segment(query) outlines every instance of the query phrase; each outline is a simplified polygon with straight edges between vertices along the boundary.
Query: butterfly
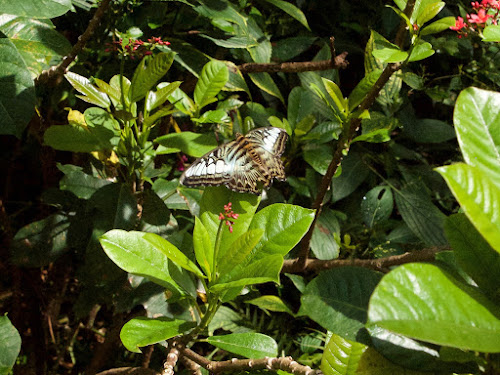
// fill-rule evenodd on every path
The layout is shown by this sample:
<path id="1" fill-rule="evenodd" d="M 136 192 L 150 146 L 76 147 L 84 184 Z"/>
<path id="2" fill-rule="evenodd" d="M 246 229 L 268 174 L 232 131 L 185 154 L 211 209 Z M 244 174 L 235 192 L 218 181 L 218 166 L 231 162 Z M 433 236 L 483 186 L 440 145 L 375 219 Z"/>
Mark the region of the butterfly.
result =
<path id="1" fill-rule="evenodd" d="M 260 187 L 269 188 L 274 179 L 285 180 L 284 168 L 280 157 L 283 153 L 288 136 L 285 130 L 275 127 L 264 127 L 251 130 L 245 136 L 237 133 L 235 140 L 222 145 L 194 161 L 188 169 L 184 171 L 180 179 L 181 184 L 188 187 L 201 186 L 213 186 L 224 185 L 235 192 L 247 192 L 255 194 L 259 194 Z"/>

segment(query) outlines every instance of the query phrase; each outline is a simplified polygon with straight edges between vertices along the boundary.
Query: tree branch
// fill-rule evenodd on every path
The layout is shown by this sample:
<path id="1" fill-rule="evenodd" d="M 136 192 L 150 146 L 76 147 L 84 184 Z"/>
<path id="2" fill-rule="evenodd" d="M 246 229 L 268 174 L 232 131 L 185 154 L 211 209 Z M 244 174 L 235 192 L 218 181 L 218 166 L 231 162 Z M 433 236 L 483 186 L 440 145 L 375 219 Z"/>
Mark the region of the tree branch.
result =
<path id="1" fill-rule="evenodd" d="M 328 167 L 326 174 L 323 177 L 315 200 L 311 208 L 316 210 L 314 219 L 308 231 L 301 241 L 299 256 L 296 262 L 298 269 L 304 270 L 308 261 L 310 249 L 310 244 L 315 225 L 321 213 L 324 198 L 330 186 L 331 181 L 349 148 L 351 143 L 361 124 L 361 119 L 358 117 L 350 120 L 347 130 L 343 132 L 341 137 L 338 143 L 331 162 Z M 394 73 L 401 68 L 401 63 L 393 63 L 387 65 L 381 75 L 357 109 L 361 112 L 370 108 L 382 89 Z M 406 15 L 411 14 L 415 4 L 415 0 L 408 0 L 405 10 Z M 400 44 L 404 38 L 401 37 L 406 29 L 406 24 L 402 22 L 397 34 Z"/>
<path id="2" fill-rule="evenodd" d="M 404 254 L 375 259 L 337 259 L 331 260 L 309 259 L 305 262 L 305 266 L 301 265 L 298 258 L 284 261 L 281 273 L 292 273 L 316 271 L 349 266 L 354 266 L 372 269 L 380 271 L 384 271 L 393 266 L 414 262 L 425 262 L 435 260 L 435 255 L 441 251 L 450 250 L 450 246 L 442 246 L 438 247 L 433 247 L 416 251 L 404 253 Z"/>
<path id="3" fill-rule="evenodd" d="M 330 60 L 299 62 L 269 63 L 246 63 L 238 66 L 238 68 L 242 74 L 263 72 L 272 73 L 282 72 L 287 73 L 295 73 L 309 71 L 314 71 L 336 69 L 345 69 L 348 65 L 348 61 L 346 60 L 347 52 L 344 52 Z"/>
<path id="4" fill-rule="evenodd" d="M 322 375 L 323 373 L 319 370 L 313 370 L 311 367 L 302 365 L 294 361 L 292 357 L 285 357 L 271 358 L 267 357 L 260 359 L 239 359 L 233 358 L 232 360 L 224 361 L 210 361 L 182 345 L 178 344 L 178 347 L 182 355 L 197 363 L 213 374 L 229 371 L 256 370 L 265 369 L 276 371 L 281 370 L 298 375 Z"/>
<path id="5" fill-rule="evenodd" d="M 179 358 L 179 351 L 177 348 L 173 347 L 170 350 L 168 356 L 167 354 L 167 359 L 164 364 L 164 369 L 161 374 L 162 375 L 174 375 L 174 368 Z"/>
<path id="6" fill-rule="evenodd" d="M 82 50 L 99 25 L 101 20 L 110 4 L 111 0 L 102 0 L 93 17 L 90 21 L 84 33 L 78 37 L 78 41 L 73 47 L 69 54 L 65 56 L 60 64 L 42 72 L 35 80 L 35 84 L 45 83 L 65 73 L 70 63 L 74 61 L 77 56 Z"/>

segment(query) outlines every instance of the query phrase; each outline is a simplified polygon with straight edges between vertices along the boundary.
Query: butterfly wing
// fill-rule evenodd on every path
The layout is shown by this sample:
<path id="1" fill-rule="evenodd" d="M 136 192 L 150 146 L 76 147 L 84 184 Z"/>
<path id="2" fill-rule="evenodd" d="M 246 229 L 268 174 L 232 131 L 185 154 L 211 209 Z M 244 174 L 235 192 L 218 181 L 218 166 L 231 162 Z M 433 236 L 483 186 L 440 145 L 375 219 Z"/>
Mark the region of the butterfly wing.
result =
<path id="1" fill-rule="evenodd" d="M 215 186 L 224 184 L 232 190 L 239 192 L 247 192 L 259 194 L 259 184 L 269 188 L 273 178 L 284 179 L 285 175 L 283 166 L 280 157 L 284 150 L 285 144 L 288 137 L 283 129 L 269 127 L 251 130 L 246 136 L 239 135 L 236 140 L 223 145 L 196 160 L 181 176 L 180 183 L 186 186 Z"/>
<path id="2" fill-rule="evenodd" d="M 236 140 L 223 145 L 196 160 L 181 176 L 180 183 L 188 187 L 203 186 L 216 186 L 224 184 L 232 190 L 240 192 L 248 192 L 258 194 L 258 181 L 263 178 L 252 159 L 248 155 L 245 147 Z"/>

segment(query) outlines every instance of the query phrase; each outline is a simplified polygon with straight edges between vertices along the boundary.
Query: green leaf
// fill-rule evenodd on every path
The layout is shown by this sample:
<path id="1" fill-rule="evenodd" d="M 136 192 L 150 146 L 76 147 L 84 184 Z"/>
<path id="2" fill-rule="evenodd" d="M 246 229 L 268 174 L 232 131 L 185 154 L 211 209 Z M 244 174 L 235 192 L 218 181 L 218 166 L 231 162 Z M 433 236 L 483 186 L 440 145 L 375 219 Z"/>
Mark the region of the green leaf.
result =
<path id="1" fill-rule="evenodd" d="M 44 219 L 28 224 L 19 230 L 14 237 L 11 244 L 12 260 L 15 264 L 27 267 L 43 267 L 54 261 L 69 249 L 68 242 L 68 230 L 71 224 L 67 216 L 61 215 L 52 215 Z"/>
<path id="2" fill-rule="evenodd" d="M 338 176 L 333 178 L 331 183 L 332 197 L 332 201 L 335 202 L 346 197 L 356 190 L 357 187 L 366 179 L 370 172 L 369 168 L 364 161 L 362 156 L 360 153 L 351 151 L 344 159 L 341 164 L 342 168 L 342 173 Z"/>
<path id="3" fill-rule="evenodd" d="M 136 69 L 133 76 L 130 89 L 128 93 L 131 102 L 137 102 L 145 97 L 150 89 L 165 75 L 170 68 L 175 57 L 175 53 L 171 52 L 166 53 L 162 52 L 153 57 L 147 56 L 141 60 L 140 64 Z"/>
<path id="4" fill-rule="evenodd" d="M 174 91 L 181 85 L 182 81 L 176 81 L 171 83 L 163 82 L 157 85 L 157 91 L 148 91 L 145 102 L 145 110 L 150 112 L 154 109 L 163 104 Z"/>
<path id="5" fill-rule="evenodd" d="M 140 276 L 144 276 L 173 292 L 177 292 L 182 295 L 187 294 L 182 291 L 173 278 L 172 273 L 172 263 L 163 251 L 144 238 L 147 233 L 132 231 L 128 232 L 126 231 L 114 229 L 101 236 L 100 242 L 105 252 L 118 266 L 126 271 Z"/>
<path id="6" fill-rule="evenodd" d="M 431 202 L 430 198 L 416 187 L 409 185 L 396 192 L 395 197 L 397 207 L 403 219 L 410 229 L 425 243 L 430 246 L 438 246 L 448 244 L 444 235 L 443 223 L 446 216 Z"/>
<path id="7" fill-rule="evenodd" d="M 243 91 L 249 95 L 250 101 L 252 96 L 245 80 L 241 72 L 238 68 L 237 65 L 232 62 L 228 61 L 224 61 L 224 62 L 228 68 L 229 75 L 228 80 L 226 84 L 223 88 L 223 90 L 228 91 Z"/>
<path id="8" fill-rule="evenodd" d="M 194 95 L 194 101 L 199 109 L 200 109 L 216 100 L 216 96 L 221 90 L 229 79 L 229 75 L 227 66 L 222 61 L 212 60 L 206 64 L 203 68 L 195 88 Z"/>
<path id="9" fill-rule="evenodd" d="M 157 150 L 157 154 L 162 154 L 182 152 L 193 157 L 201 157 L 218 146 L 217 142 L 214 135 L 210 133 L 201 134 L 185 131 L 181 133 L 172 133 L 156 138 L 156 142 L 165 147 L 165 149 Z"/>
<path id="10" fill-rule="evenodd" d="M 0 84 L 2 88 L 0 91 L 0 134 L 14 135 L 20 138 L 24 130 L 34 113 L 35 99 L 34 83 L 29 71 L 23 59 L 12 42 L 0 32 Z"/>
<path id="11" fill-rule="evenodd" d="M 347 101 L 344 97 L 340 89 L 336 83 L 332 81 L 325 78 L 322 78 L 323 83 L 327 92 L 330 96 L 340 112 L 347 112 L 348 110 L 348 105 Z"/>
<path id="12" fill-rule="evenodd" d="M 427 26 L 421 29 L 420 34 L 422 36 L 434 34 L 447 30 L 452 26 L 454 26 L 456 21 L 455 17 L 449 16 L 451 17 L 444 17 L 438 20 L 433 22 Z M 483 37 L 485 33 L 485 32 L 488 27 L 488 25 L 483 32 Z"/>
<path id="13" fill-rule="evenodd" d="M 358 83 L 349 96 L 348 100 L 349 104 L 349 111 L 355 110 L 361 103 L 364 99 L 367 94 L 372 88 L 380 76 L 383 71 L 379 69 L 370 72 Z"/>
<path id="14" fill-rule="evenodd" d="M 253 218 L 248 230 L 263 230 L 263 236 L 255 249 L 258 259 L 266 255 L 273 255 L 277 254 L 283 256 L 289 252 L 300 240 L 305 234 L 309 228 L 314 217 L 314 210 L 306 209 L 299 206 L 278 203 L 266 207 L 257 213 Z"/>
<path id="15" fill-rule="evenodd" d="M 413 62 L 417 61 L 422 60 L 433 55 L 435 52 L 432 48 L 431 44 L 427 42 L 419 41 L 419 42 L 414 48 L 411 53 L 409 60 L 409 62 Z"/>
<path id="16" fill-rule="evenodd" d="M 225 110 L 221 109 L 218 109 L 214 110 L 210 110 L 205 112 L 198 118 L 192 118 L 192 121 L 197 123 L 206 124 L 227 124 L 231 123 L 231 119 L 228 115 Z"/>
<path id="17" fill-rule="evenodd" d="M 212 279 L 212 276 L 214 252 L 214 246 L 211 241 L 210 237 L 206 229 L 203 224 L 199 218 L 195 216 L 195 224 L 193 234 L 193 243 L 196 260 L 207 276 L 209 283 Z"/>
<path id="18" fill-rule="evenodd" d="M 78 96 L 83 100 L 87 102 L 98 106 L 104 108 L 109 108 L 111 104 L 110 100 L 107 95 L 94 86 L 90 82 L 87 78 L 72 72 L 66 72 L 65 77 L 72 86 L 79 92 L 83 94 L 83 96 Z"/>
<path id="19" fill-rule="evenodd" d="M 331 162 L 333 158 L 333 151 L 330 145 L 326 144 L 319 144 L 312 142 L 310 142 L 303 147 L 303 157 L 306 162 L 317 172 L 322 175 L 325 175 Z"/>
<path id="20" fill-rule="evenodd" d="M 72 9 L 72 5 L 71 0 L 24 0 L 21 2 L 6 0 L 0 0 L 0 13 L 4 13 L 27 17 L 30 18 L 54 18 L 62 15 Z"/>
<path id="21" fill-rule="evenodd" d="M 398 48 L 380 48 L 382 49 L 377 49 L 373 51 L 373 55 L 376 59 L 380 60 L 385 63 L 393 63 L 402 62 L 406 60 L 408 56 L 408 52 L 402 51 Z"/>
<path id="22" fill-rule="evenodd" d="M 288 99 L 287 114 L 287 118 L 291 126 L 294 130 L 296 135 L 305 135 L 310 129 L 299 129 L 303 131 L 299 134 L 297 126 L 303 119 L 312 114 L 314 105 L 312 96 L 311 92 L 302 87 L 298 86 L 293 88 L 289 95 Z"/>
<path id="23" fill-rule="evenodd" d="M 262 90 L 268 94 L 273 96 L 279 99 L 283 103 L 285 102 L 283 97 L 278 87 L 274 81 L 269 73 L 249 73 L 248 75 L 254 84 Z"/>
<path id="24" fill-rule="evenodd" d="M 424 87 L 424 81 L 423 77 L 416 74 L 412 72 L 406 71 L 405 71 L 402 78 L 405 83 L 413 89 L 416 90 L 422 90 Z"/>
<path id="25" fill-rule="evenodd" d="M 193 273 L 197 276 L 203 278 L 205 277 L 199 268 L 183 253 L 176 247 L 168 241 L 156 234 L 152 233 L 143 233 L 142 239 L 147 241 L 157 250 L 165 254 L 167 258 L 177 265 Z"/>
<path id="26" fill-rule="evenodd" d="M 232 210 L 239 215 L 238 219 L 234 221 L 232 234 L 226 227 L 223 231 L 221 242 L 220 254 L 225 253 L 227 248 L 232 248 L 232 243 L 244 233 L 247 232 L 258 205 L 260 201 L 260 197 L 253 194 L 239 193 L 230 190 L 223 186 L 217 187 L 209 187 L 205 188 L 200 204 L 200 218 L 210 236 L 212 242 L 214 245 L 220 222 L 219 214 L 224 211 L 224 206 L 230 202 L 232 203 Z"/>
<path id="27" fill-rule="evenodd" d="M 112 184 L 112 182 L 107 180 L 98 178 L 87 174 L 79 167 L 72 165 L 62 165 L 58 164 L 57 166 L 60 171 L 64 173 L 65 176 L 60 180 L 60 189 L 70 191 L 78 197 L 84 199 L 88 199 L 97 191 L 104 186 Z"/>
<path id="28" fill-rule="evenodd" d="M 220 252 L 217 261 L 218 265 L 218 269 L 223 279 L 226 279 L 228 274 L 236 275 L 250 263 L 251 263 L 257 250 L 254 251 L 255 247 L 262 237 L 264 231 L 260 229 L 249 230 L 241 235 L 238 239 L 235 240 L 230 248 L 224 249 L 227 251 Z M 234 281 L 235 277 L 232 278 Z"/>
<path id="29" fill-rule="evenodd" d="M 500 254 L 494 250 L 471 224 L 464 214 L 456 214 L 447 218 L 445 222 L 445 227 L 446 235 L 454 251 L 455 256 L 460 266 L 468 273 L 481 289 L 494 298 L 500 299 L 500 291 L 498 283 L 500 279 Z"/>
<path id="30" fill-rule="evenodd" d="M 325 375 L 346 375 L 355 374 L 362 356 L 367 347 L 360 343 L 353 341 L 347 340 L 338 335 L 333 334 L 326 345 L 322 357 L 320 368 Z"/>
<path id="31" fill-rule="evenodd" d="M 44 144 L 60 151 L 83 152 L 89 152 L 102 150 L 107 148 L 101 145 L 98 138 L 87 129 L 81 126 L 73 125 L 54 125 L 47 129 L 44 134 Z"/>
<path id="32" fill-rule="evenodd" d="M 319 259 L 325 260 L 330 259 L 334 259 L 338 258 L 340 248 L 335 236 L 340 234 L 340 225 L 334 212 L 328 208 L 324 208 L 321 213 L 316 223 L 312 236 L 310 245 L 312 253 Z"/>
<path id="33" fill-rule="evenodd" d="M 500 352 L 500 319 L 494 314 L 499 312 L 499 307 L 495 306 L 474 288 L 464 284 L 454 278 L 434 265 L 413 263 L 401 266 L 384 276 L 372 295 L 368 313 L 369 323 L 412 338 L 436 344 L 483 352 Z"/>
<path id="34" fill-rule="evenodd" d="M 499 187 L 491 178 L 487 171 L 473 166 L 460 163 L 449 166 L 435 169 L 442 175 L 471 222 L 491 246 L 498 252 L 500 252 L 500 220 L 499 216 L 500 208 L 500 191 Z"/>
<path id="35" fill-rule="evenodd" d="M 173 105 L 166 105 L 155 112 L 154 114 L 150 115 L 144 119 L 143 124 L 144 127 L 148 128 L 152 126 L 161 118 L 169 115 L 175 112 L 176 112 Z"/>
<path id="36" fill-rule="evenodd" d="M 192 99 L 183 91 L 179 88 L 171 93 L 168 98 L 169 102 L 173 104 L 179 111 L 187 115 L 193 115 L 195 110 L 195 105 Z"/>
<path id="37" fill-rule="evenodd" d="M 360 330 L 364 328 L 366 320 L 369 300 L 373 290 L 382 277 L 378 272 L 362 268 L 346 267 L 342 268 L 332 269 L 322 272 L 308 284 L 304 293 L 301 298 L 301 305 L 298 315 L 306 315 L 326 329 L 333 331 L 347 339 L 354 340 Z"/>
<path id="38" fill-rule="evenodd" d="M 394 205 L 392 192 L 390 188 L 386 186 L 377 186 L 369 191 L 363 198 L 361 205 L 362 212 L 364 221 L 368 227 L 372 228 L 376 225 L 388 219 L 392 213 Z"/>
<path id="39" fill-rule="evenodd" d="M 233 288 L 268 282 L 272 282 L 279 283 L 279 275 L 283 262 L 283 257 L 279 255 L 275 255 L 262 258 L 257 261 L 253 261 L 246 265 L 246 267 L 239 267 L 235 270 L 221 276 L 219 282 L 211 287 L 210 290 L 216 293 Z"/>
<path id="40" fill-rule="evenodd" d="M 21 346 L 21 337 L 16 328 L 12 324 L 9 319 L 5 314 L 4 316 L 0 316 L 0 336 L 3 340 L 0 340 L 0 374 L 4 375 L 10 374 L 13 367 L 16 362 L 17 357 L 20 352 Z"/>
<path id="41" fill-rule="evenodd" d="M 139 347 L 142 347 L 158 343 L 179 335 L 195 327 L 195 322 L 187 322 L 183 320 L 178 320 L 167 318 L 158 318 L 154 319 L 143 317 L 138 317 L 130 320 L 123 326 L 120 333 L 120 337 L 123 344 L 128 350 L 137 353 L 141 353 Z"/>
<path id="42" fill-rule="evenodd" d="M 237 36 L 226 39 L 219 39 L 213 38 L 207 35 L 200 34 L 200 36 L 209 40 L 210 40 L 217 45 L 221 47 L 228 48 L 247 48 L 255 46 L 259 43 L 256 40 L 247 36 Z"/>
<path id="43" fill-rule="evenodd" d="M 464 158 L 465 162 L 470 165 L 482 168 L 495 183 L 500 186 L 500 113 L 496 110 L 500 105 L 500 93 L 483 90 L 475 88 L 469 88 L 462 91 L 456 101 L 454 115 L 454 123 L 458 141 Z"/>
<path id="44" fill-rule="evenodd" d="M 404 134 L 408 136 L 416 142 L 425 143 L 441 143 L 455 138 L 455 131 L 453 127 L 442 121 L 435 119 L 421 119 L 416 121 L 406 124 L 403 129 Z"/>
<path id="45" fill-rule="evenodd" d="M 264 295 L 251 300 L 245 301 L 245 303 L 253 304 L 264 310 L 267 310 L 275 312 L 285 312 L 291 315 L 294 315 L 288 306 L 284 303 L 282 299 L 277 296 L 271 295 Z"/>
<path id="46" fill-rule="evenodd" d="M 207 342 L 219 348 L 238 355 L 248 358 L 253 358 L 276 357 L 278 353 L 278 346 L 274 339 L 266 335 L 258 333 L 237 333 L 221 336 L 212 336 L 207 338 Z"/>
<path id="47" fill-rule="evenodd" d="M 499 42 L 500 40 L 500 25 L 489 25 L 484 28 L 482 35 L 483 41 L 488 42 Z"/>
<path id="48" fill-rule="evenodd" d="M 265 0 L 268 2 L 281 9 L 292 17 L 298 21 L 309 30 L 310 30 L 307 20 L 303 12 L 298 8 L 294 5 L 286 1 L 280 0 Z"/>
<path id="49" fill-rule="evenodd" d="M 61 57 L 69 53 L 71 49 L 71 45 L 66 38 L 56 31 L 54 26 L 51 21 L 19 17 L 9 14 L 2 14 L 0 17 L 0 30 L 8 36 L 21 55 L 31 73 L 33 79 L 40 74 L 42 70 L 50 68 L 52 60 L 57 61 Z"/>
<path id="50" fill-rule="evenodd" d="M 420 27 L 432 19 L 444 8 L 445 4 L 444 2 L 432 2 L 434 3 L 427 4 L 419 13 L 417 17 L 416 24 Z"/>

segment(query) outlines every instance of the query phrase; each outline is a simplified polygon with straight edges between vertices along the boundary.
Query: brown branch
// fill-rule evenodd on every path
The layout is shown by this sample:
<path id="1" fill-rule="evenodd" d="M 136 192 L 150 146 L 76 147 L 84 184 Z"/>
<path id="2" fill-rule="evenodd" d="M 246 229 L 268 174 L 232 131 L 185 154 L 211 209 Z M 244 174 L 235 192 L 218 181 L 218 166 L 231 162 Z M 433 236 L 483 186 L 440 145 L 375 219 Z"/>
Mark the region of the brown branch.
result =
<path id="1" fill-rule="evenodd" d="M 202 375 L 201 366 L 195 362 L 184 356 L 181 356 L 180 360 L 191 373 L 193 375 Z"/>
<path id="2" fill-rule="evenodd" d="M 331 181 L 349 148 L 349 147 L 361 124 L 361 118 L 352 118 L 347 129 L 343 133 L 338 143 L 331 162 L 328 167 L 326 174 L 323 177 L 315 200 L 313 204 L 312 208 L 316 210 L 314 219 L 308 231 L 301 241 L 299 256 L 296 261 L 298 269 L 304 270 L 308 261 L 310 249 L 310 244 L 315 225 L 321 213 L 324 198 L 330 186 Z M 402 67 L 400 63 L 388 64 L 374 85 L 368 93 L 357 109 L 361 112 L 368 109 L 372 106 L 380 92 L 393 74 Z M 415 3 L 415 0 L 409 0 L 405 9 L 405 14 L 411 14 Z M 397 34 L 400 43 L 402 43 L 402 34 L 406 29 L 406 23 L 401 24 Z"/>
<path id="3" fill-rule="evenodd" d="M 164 364 L 164 369 L 161 374 L 162 375 L 174 375 L 174 368 L 179 358 L 179 351 L 176 347 L 172 347 L 169 352 L 167 356 L 167 358 Z"/>
<path id="4" fill-rule="evenodd" d="M 73 47 L 69 54 L 64 57 L 59 65 L 51 67 L 51 68 L 42 72 L 35 80 L 35 84 L 45 83 L 65 73 L 69 65 L 74 61 L 77 56 L 83 49 L 99 25 L 101 20 L 110 4 L 111 0 L 102 0 L 93 17 L 90 21 L 84 33 L 78 37 L 78 41 Z"/>
<path id="5" fill-rule="evenodd" d="M 258 370 L 265 369 L 276 371 L 281 370 L 297 375 L 322 375 L 323 373 L 319 370 L 313 370 L 311 367 L 302 365 L 294 361 L 292 357 L 285 357 L 271 358 L 267 357 L 260 359 L 239 359 L 233 358 L 232 360 L 224 361 L 211 361 L 201 356 L 195 352 L 181 345 L 178 346 L 178 347 L 182 355 L 199 364 L 211 373 L 216 374 L 229 371 Z"/>
<path id="6" fill-rule="evenodd" d="M 348 65 L 348 61 L 346 60 L 347 52 L 344 52 L 329 60 L 299 62 L 269 63 L 246 63 L 238 66 L 238 68 L 242 74 L 263 72 L 272 73 L 282 72 L 287 73 L 295 73 L 309 71 L 315 71 L 335 69 L 345 69 Z"/>
<path id="7" fill-rule="evenodd" d="M 390 267 L 413 262 L 426 262 L 435 260 L 435 255 L 441 251 L 450 250 L 449 246 L 439 246 L 406 253 L 377 259 L 337 259 L 331 260 L 307 259 L 304 266 L 301 265 L 298 258 L 284 261 L 282 273 L 292 273 L 316 271 L 349 266 L 353 266 L 366 268 L 380 271 L 384 271 Z"/>
<path id="8" fill-rule="evenodd" d="M 151 369 L 147 369 L 138 367 L 124 367 L 120 368 L 116 368 L 103 371 L 97 374 L 98 375 L 159 375 L 161 374 L 156 371 Z"/>

